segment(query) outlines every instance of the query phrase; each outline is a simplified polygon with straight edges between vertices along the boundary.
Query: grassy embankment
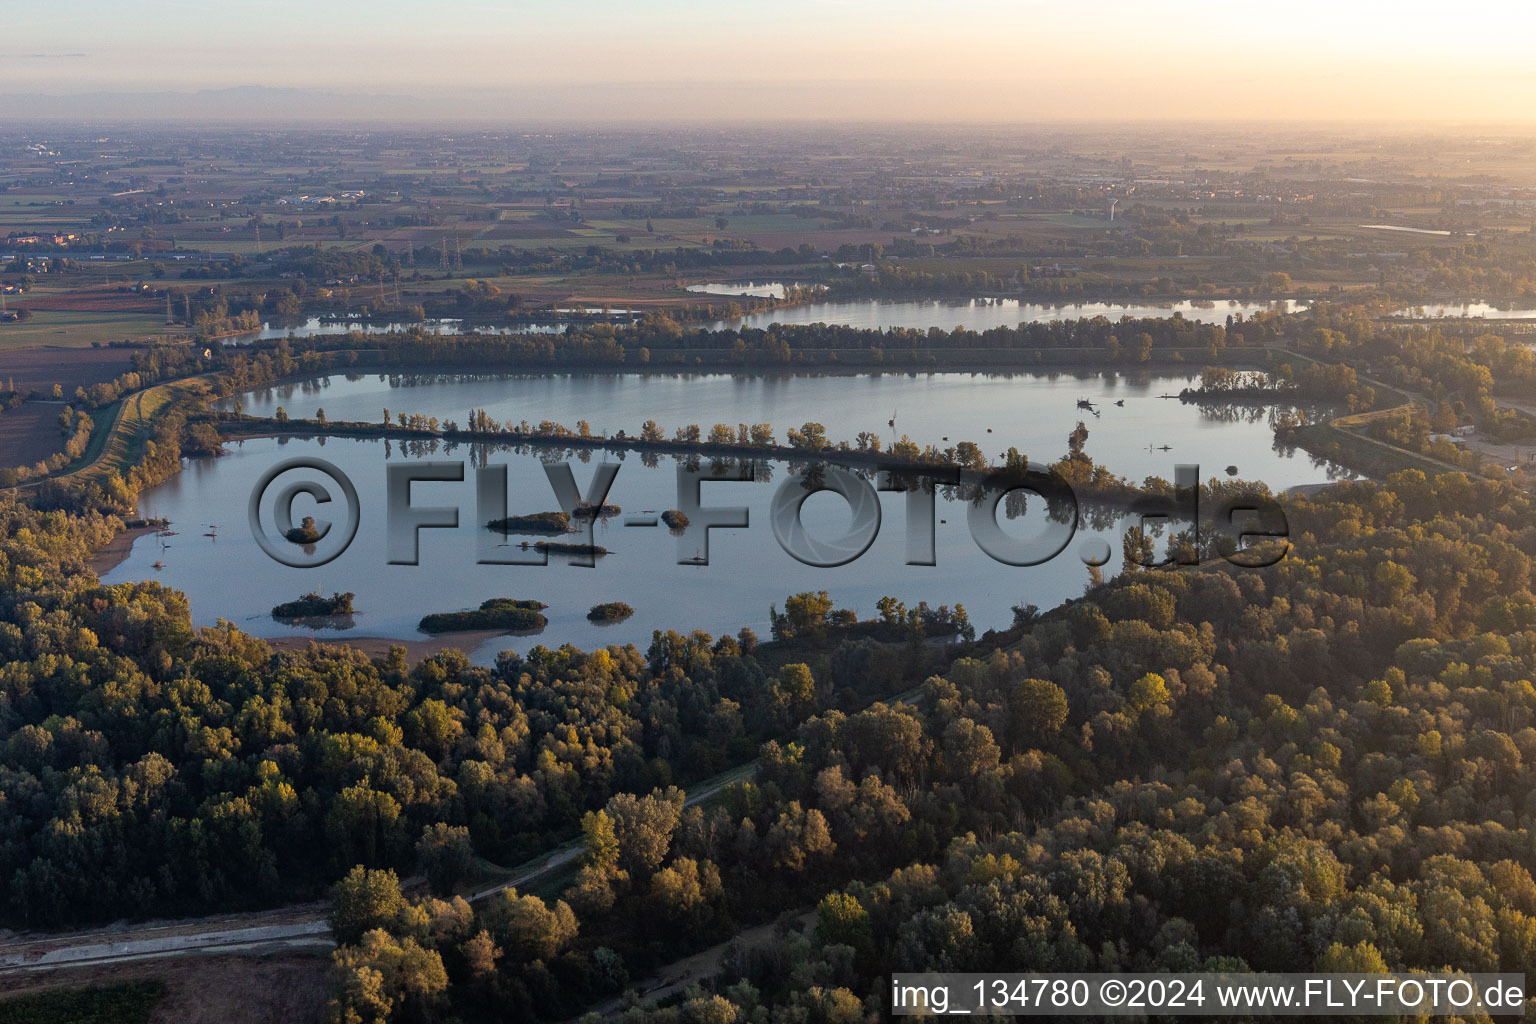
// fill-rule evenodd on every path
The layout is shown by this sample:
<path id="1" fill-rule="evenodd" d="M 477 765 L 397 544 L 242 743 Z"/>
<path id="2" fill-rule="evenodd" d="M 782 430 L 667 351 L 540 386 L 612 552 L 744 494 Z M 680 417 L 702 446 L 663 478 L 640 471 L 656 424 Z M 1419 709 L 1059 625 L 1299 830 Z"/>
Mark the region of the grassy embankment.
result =
<path id="1" fill-rule="evenodd" d="M 174 403 L 206 392 L 211 374 L 160 383 L 125 397 L 100 411 L 89 445 L 81 459 L 53 478 L 73 478 L 78 481 L 95 479 L 112 472 L 124 474 L 139 461 L 152 421 Z"/>

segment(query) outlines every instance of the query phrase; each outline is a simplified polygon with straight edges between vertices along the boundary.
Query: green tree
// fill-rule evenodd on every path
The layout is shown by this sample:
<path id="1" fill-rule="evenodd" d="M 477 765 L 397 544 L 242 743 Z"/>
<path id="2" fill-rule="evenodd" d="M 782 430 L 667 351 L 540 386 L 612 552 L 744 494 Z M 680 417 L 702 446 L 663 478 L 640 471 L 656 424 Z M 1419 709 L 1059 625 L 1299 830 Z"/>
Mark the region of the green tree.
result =
<path id="1" fill-rule="evenodd" d="M 817 933 L 823 944 L 844 944 L 859 950 L 867 949 L 872 940 L 870 916 L 858 899 L 845 892 L 832 892 L 823 897 L 817 907 Z"/>
<path id="2" fill-rule="evenodd" d="M 1126 698 L 1126 704 L 1133 713 L 1142 714 L 1168 704 L 1171 699 L 1164 677 L 1156 673 L 1145 673 L 1130 686 Z"/>
<path id="3" fill-rule="evenodd" d="M 788 597 L 785 602 L 785 616 L 791 631 L 790 635 L 817 637 L 823 633 L 828 619 L 833 609 L 833 602 L 828 592 L 823 590 L 816 592 L 802 592 Z"/>
<path id="4" fill-rule="evenodd" d="M 805 716 L 813 711 L 816 697 L 815 680 L 810 667 L 803 663 L 794 663 L 782 667 L 774 684 L 774 690 L 780 702 L 797 718 Z"/>
<path id="5" fill-rule="evenodd" d="M 468 828 L 440 822 L 427 826 L 416 846 L 418 867 L 426 876 L 434 892 L 440 895 L 450 894 L 455 886 L 470 877 L 473 871 L 475 857 Z"/>
<path id="6" fill-rule="evenodd" d="M 552 908 L 536 896 L 519 894 L 510 887 L 490 897 L 481 916 L 507 957 L 515 961 L 548 960 L 567 947 L 577 936 L 578 922 L 571 908 L 563 901 L 557 901 Z"/>
<path id="7" fill-rule="evenodd" d="M 1015 750 L 1033 746 L 1043 746 L 1055 739 L 1065 725 L 1068 717 L 1068 704 L 1065 692 L 1060 686 L 1047 680 L 1028 678 L 1015 685 L 1010 702 L 1010 734 Z"/>
<path id="8" fill-rule="evenodd" d="M 659 789 L 643 797 L 625 793 L 617 794 L 608 801 L 605 812 L 612 822 L 614 837 L 617 843 L 619 866 L 633 877 L 648 877 L 661 863 L 669 850 L 673 833 L 677 826 L 684 799 L 682 791 L 673 787 L 664 792 Z"/>
<path id="9" fill-rule="evenodd" d="M 395 921 L 405 905 L 398 878 L 392 869 L 372 870 L 358 865 L 333 886 L 331 894 L 332 907 L 330 921 L 332 932 L 340 943 L 356 943 L 369 930 L 386 927 Z"/>
<path id="10" fill-rule="evenodd" d="M 358 945 L 340 947 L 333 956 L 340 982 L 338 994 L 332 1005 L 332 1018 L 343 1022 L 386 1021 L 403 1005 L 417 1007 L 417 1014 L 429 1006 L 448 988 L 449 979 L 438 951 L 423 947 L 414 938 L 395 938 L 383 929 L 374 929 L 365 934 Z"/>

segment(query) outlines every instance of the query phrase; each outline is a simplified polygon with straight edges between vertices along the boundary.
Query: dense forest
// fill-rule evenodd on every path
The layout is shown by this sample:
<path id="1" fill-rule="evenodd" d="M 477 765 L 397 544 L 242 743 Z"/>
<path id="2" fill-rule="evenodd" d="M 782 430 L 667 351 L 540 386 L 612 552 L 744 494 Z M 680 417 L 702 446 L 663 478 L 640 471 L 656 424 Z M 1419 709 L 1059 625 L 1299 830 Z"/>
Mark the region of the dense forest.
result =
<path id="1" fill-rule="evenodd" d="M 634 1020 L 861 1020 L 880 1009 L 880 977 L 892 970 L 1373 970 L 1410 968 L 1526 971 L 1536 966 L 1536 885 L 1529 829 L 1532 757 L 1536 757 L 1536 603 L 1529 590 L 1533 527 L 1529 502 L 1502 484 L 1408 473 L 1384 485 L 1350 484 L 1299 510 L 1307 533 L 1296 554 L 1271 570 L 1132 573 L 945 666 L 904 698 L 860 706 L 860 694 L 844 693 L 849 649 L 811 668 L 793 737 L 764 744 L 757 776 L 710 806 L 682 808 L 680 791 L 616 797 L 585 819 L 586 865 L 558 898 L 508 895 L 456 918 L 433 903 L 392 906 L 341 960 L 346 977 L 339 1012 L 376 1020 L 382 1006 L 363 969 L 383 971 L 385 1002 L 408 1014 L 565 1016 L 671 958 L 780 915 L 809 913 L 809 926 L 781 928 L 767 945 L 730 947 L 714 992 L 690 992 L 677 1007 L 639 1012 Z M 444 966 L 431 980 L 402 965 L 401 949 Z"/>

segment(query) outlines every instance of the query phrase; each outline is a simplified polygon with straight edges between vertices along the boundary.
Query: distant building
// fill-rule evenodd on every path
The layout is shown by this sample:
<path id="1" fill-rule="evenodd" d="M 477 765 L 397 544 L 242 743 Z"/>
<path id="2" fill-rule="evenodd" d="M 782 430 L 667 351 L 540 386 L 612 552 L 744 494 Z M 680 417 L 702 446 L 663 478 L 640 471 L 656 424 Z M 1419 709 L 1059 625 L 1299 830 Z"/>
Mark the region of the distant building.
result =
<path id="1" fill-rule="evenodd" d="M 7 240 L 9 244 L 14 246 L 31 245 L 44 245 L 65 246 L 78 240 L 79 236 L 74 233 L 11 235 Z"/>

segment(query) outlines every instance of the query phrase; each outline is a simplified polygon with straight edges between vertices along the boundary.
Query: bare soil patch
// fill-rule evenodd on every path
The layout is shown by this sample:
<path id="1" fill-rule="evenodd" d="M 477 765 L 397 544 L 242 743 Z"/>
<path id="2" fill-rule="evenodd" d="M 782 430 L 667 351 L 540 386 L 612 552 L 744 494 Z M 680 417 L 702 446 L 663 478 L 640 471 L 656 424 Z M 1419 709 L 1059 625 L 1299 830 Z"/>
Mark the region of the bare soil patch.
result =
<path id="1" fill-rule="evenodd" d="M 124 292 L 112 287 L 77 290 L 27 299 L 16 304 L 34 310 L 93 312 L 159 312 L 164 310 L 164 299 L 134 291 Z"/>
<path id="2" fill-rule="evenodd" d="M 0 414 L 0 466 L 11 467 L 34 464 L 62 450 L 63 440 L 58 425 L 58 417 L 65 407 L 60 404 L 28 402 Z"/>
<path id="3" fill-rule="evenodd" d="M 112 380 L 131 369 L 132 348 L 70 348 L 45 346 L 0 350 L 0 387 L 6 387 L 13 379 L 18 390 L 50 390 L 53 384 L 60 383 L 66 396 L 71 395 L 76 387 Z"/>
<path id="4" fill-rule="evenodd" d="M 91 571 L 100 576 L 108 572 L 126 560 L 130 553 L 134 542 L 140 537 L 156 532 L 157 528 L 146 526 L 122 530 L 104 546 L 93 553 L 87 564 Z"/>
<path id="5" fill-rule="evenodd" d="M 286 637 L 267 639 L 268 644 L 278 650 L 303 650 L 311 643 L 350 647 L 362 652 L 372 659 L 385 657 L 393 645 L 406 647 L 408 662 L 414 663 L 449 649 L 472 652 L 488 640 L 506 634 L 501 629 L 446 633 L 436 637 L 404 640 L 396 638 L 373 636 Z"/>
<path id="6" fill-rule="evenodd" d="M 287 1024 L 322 1024 L 330 995 L 327 973 L 330 962 L 328 956 L 281 954 L 268 957 L 211 956 L 152 961 L 9 975 L 0 980 L 0 1019 L 6 997 L 58 988 L 117 983 L 145 979 L 161 979 L 167 989 L 150 1020 L 155 1024 L 269 1024 L 278 1020 Z"/>

